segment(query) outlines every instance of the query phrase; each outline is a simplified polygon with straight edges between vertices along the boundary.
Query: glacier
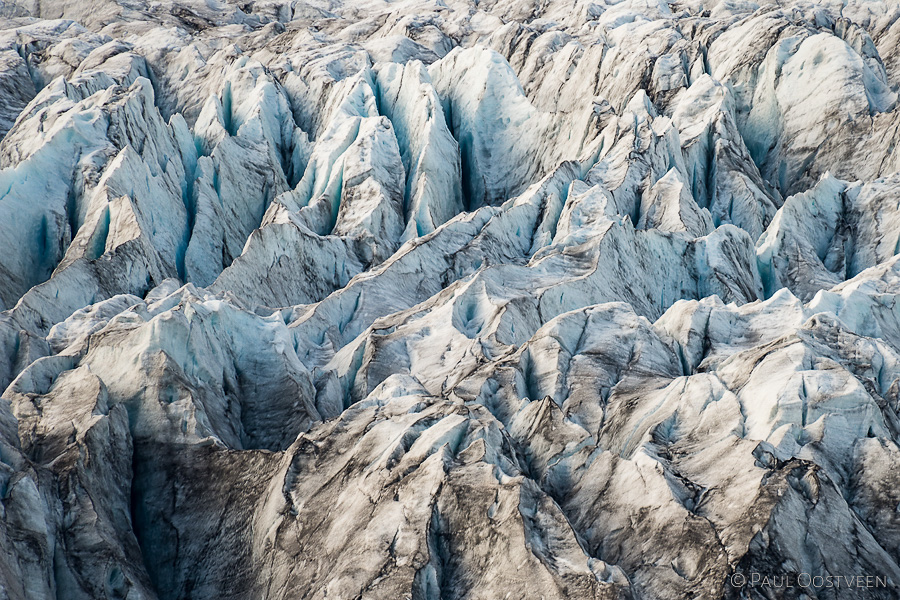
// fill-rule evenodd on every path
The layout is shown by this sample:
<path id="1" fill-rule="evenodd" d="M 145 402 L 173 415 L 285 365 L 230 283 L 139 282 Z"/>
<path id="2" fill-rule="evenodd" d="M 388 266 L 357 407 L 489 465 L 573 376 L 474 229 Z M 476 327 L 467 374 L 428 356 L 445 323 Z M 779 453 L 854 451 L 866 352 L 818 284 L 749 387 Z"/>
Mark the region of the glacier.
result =
<path id="1" fill-rule="evenodd" d="M 0 0 L 0 600 L 355 600 L 845 600 L 895 600 L 900 594 L 900 9 L 890 0 L 543 0 L 156 0 Z"/>

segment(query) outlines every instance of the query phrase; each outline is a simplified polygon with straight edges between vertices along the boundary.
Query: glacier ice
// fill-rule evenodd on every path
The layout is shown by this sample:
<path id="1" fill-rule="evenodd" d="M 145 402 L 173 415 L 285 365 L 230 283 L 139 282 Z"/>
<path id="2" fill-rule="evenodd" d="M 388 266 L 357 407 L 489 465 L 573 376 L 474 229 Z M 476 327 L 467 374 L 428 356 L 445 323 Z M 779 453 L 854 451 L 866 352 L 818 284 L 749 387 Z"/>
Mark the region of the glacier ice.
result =
<path id="1" fill-rule="evenodd" d="M 742 0 L 354 1 L 5 1 L 0 13 L 0 599 L 544 599 L 663 600 L 763 598 L 892 600 L 900 595 L 900 178 L 899 174 L 900 8 L 885 0 L 751 2 Z M 799 577 L 863 577 L 864 587 L 800 586 Z M 794 587 L 765 588 L 752 575 L 787 578 Z"/>

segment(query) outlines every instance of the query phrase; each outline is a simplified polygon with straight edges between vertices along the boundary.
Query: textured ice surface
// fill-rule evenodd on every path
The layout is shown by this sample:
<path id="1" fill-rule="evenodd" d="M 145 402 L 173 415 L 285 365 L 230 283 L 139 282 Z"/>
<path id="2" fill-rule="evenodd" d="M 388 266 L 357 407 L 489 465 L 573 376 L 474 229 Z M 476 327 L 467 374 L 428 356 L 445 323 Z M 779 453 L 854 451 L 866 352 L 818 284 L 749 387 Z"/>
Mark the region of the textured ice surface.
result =
<path id="1" fill-rule="evenodd" d="M 891 1 L 593 0 L 454 0 L 0 1 L 0 600 L 289 600 L 533 600 L 897 599 L 900 595 L 900 135 L 900 8 Z M 732 585 L 756 575 L 795 586 Z M 878 586 L 849 586 L 857 576 L 877 578 Z M 832 586 L 800 586 L 829 576 Z"/>

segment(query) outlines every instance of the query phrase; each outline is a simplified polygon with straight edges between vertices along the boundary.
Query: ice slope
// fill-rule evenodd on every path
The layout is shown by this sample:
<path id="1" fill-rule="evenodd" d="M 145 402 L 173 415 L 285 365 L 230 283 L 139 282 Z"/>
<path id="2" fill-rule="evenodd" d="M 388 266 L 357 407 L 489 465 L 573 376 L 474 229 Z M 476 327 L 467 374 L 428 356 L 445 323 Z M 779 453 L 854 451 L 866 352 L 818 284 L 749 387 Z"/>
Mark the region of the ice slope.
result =
<path id="1" fill-rule="evenodd" d="M 743 576 L 878 576 L 885 586 L 776 590 L 778 599 L 893 599 L 900 594 L 897 473 L 900 459 L 900 183 L 897 157 L 900 11 L 886 0 L 758 3 L 726 0 L 442 1 L 122 1 L 39 3 L 9 0 L 0 14 L 0 600 L 325 598 L 678 600 L 770 597 L 772 590 L 732 584 Z"/>

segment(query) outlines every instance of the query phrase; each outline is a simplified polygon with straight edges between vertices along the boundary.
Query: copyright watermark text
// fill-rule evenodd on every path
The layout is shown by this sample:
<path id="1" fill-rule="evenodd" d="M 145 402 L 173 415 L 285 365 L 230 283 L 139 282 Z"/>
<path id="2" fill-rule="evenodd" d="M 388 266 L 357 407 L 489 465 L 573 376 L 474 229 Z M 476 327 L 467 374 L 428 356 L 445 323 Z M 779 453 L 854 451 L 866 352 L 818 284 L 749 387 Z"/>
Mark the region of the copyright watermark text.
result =
<path id="1" fill-rule="evenodd" d="M 729 582 L 732 587 L 740 588 L 746 586 L 758 588 L 785 589 L 797 588 L 818 589 L 875 589 L 893 587 L 893 582 L 889 582 L 887 576 L 867 575 L 817 575 L 808 573 L 772 574 L 767 574 L 755 572 L 737 572 L 729 577 Z"/>

